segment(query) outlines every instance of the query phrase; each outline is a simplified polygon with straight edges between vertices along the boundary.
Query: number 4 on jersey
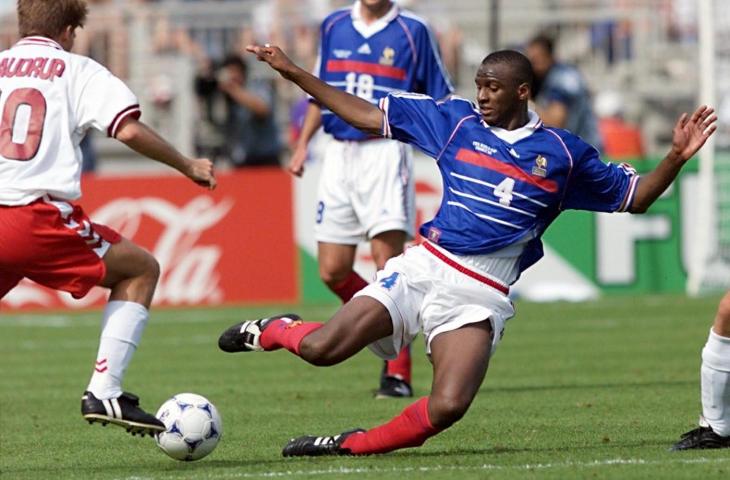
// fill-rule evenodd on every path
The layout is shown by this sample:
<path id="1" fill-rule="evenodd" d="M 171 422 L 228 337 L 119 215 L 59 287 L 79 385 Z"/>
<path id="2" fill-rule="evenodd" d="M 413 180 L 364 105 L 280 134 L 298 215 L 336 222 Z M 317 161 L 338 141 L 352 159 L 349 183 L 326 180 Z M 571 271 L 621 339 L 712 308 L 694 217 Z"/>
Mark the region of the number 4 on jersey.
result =
<path id="1" fill-rule="evenodd" d="M 507 177 L 495 187 L 493 194 L 499 199 L 499 203 L 505 206 L 510 206 L 513 196 L 512 192 L 515 184 L 515 180 L 511 178 Z"/>

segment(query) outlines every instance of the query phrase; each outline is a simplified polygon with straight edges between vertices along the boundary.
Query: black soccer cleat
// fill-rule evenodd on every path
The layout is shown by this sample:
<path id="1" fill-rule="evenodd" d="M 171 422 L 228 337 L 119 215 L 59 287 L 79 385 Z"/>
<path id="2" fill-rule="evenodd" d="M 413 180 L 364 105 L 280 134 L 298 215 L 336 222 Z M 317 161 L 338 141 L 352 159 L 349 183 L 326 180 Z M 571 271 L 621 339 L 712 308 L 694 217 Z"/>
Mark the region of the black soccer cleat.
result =
<path id="1" fill-rule="evenodd" d="M 262 333 L 272 320 L 283 319 L 292 322 L 302 321 L 297 314 L 287 313 L 257 320 L 241 322 L 230 327 L 221 334 L 218 341 L 219 348 L 226 352 L 235 352 L 264 351 L 260 344 L 260 338 Z"/>
<path id="2" fill-rule="evenodd" d="M 679 451 L 695 449 L 709 449 L 730 448 L 730 436 L 726 437 L 721 436 L 714 432 L 710 426 L 701 426 L 682 435 L 679 441 L 671 447 L 670 451 Z"/>
<path id="3" fill-rule="evenodd" d="M 335 436 L 315 437 L 317 436 L 304 436 L 292 439 L 285 446 L 281 452 L 284 457 L 304 456 L 351 455 L 351 450 L 340 447 L 347 437 L 353 434 L 362 433 L 366 431 L 363 429 L 356 429 L 347 431 Z"/>
<path id="4" fill-rule="evenodd" d="M 413 393 L 411 385 L 407 382 L 399 377 L 387 375 L 387 362 L 382 371 L 380 379 L 380 387 L 375 393 L 375 399 L 402 398 L 412 397 Z"/>
<path id="5" fill-rule="evenodd" d="M 139 434 L 143 436 L 147 434 L 151 436 L 166 430 L 164 424 L 154 416 L 139 408 L 139 399 L 136 395 L 126 392 L 117 398 L 105 400 L 98 400 L 91 392 L 87 391 L 82 395 L 81 412 L 84 418 L 90 423 L 101 423 L 103 427 L 110 423 L 123 427 L 133 435 Z"/>

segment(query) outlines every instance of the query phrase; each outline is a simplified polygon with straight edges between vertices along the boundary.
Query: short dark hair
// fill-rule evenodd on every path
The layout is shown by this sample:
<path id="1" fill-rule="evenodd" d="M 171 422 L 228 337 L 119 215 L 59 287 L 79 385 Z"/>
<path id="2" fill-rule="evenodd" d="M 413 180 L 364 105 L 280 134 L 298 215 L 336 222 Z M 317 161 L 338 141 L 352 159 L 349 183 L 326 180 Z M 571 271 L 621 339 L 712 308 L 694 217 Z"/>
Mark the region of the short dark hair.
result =
<path id="1" fill-rule="evenodd" d="M 225 57 L 221 64 L 221 68 L 232 66 L 240 69 L 244 76 L 248 73 L 248 66 L 246 62 L 238 55 L 234 54 L 230 54 Z"/>
<path id="2" fill-rule="evenodd" d="M 542 48 L 552 57 L 554 54 L 555 40 L 551 37 L 543 33 L 544 34 L 539 34 L 531 39 L 528 43 L 528 46 L 538 46 Z"/>
<path id="3" fill-rule="evenodd" d="M 534 74 L 531 63 L 525 55 L 515 50 L 501 50 L 490 53 L 483 60 L 481 65 L 492 64 L 504 64 L 509 66 L 513 72 L 516 83 L 518 84 L 526 83 L 532 89 L 534 81 Z"/>
<path id="4" fill-rule="evenodd" d="M 84 25 L 88 11 L 85 0 L 18 0 L 17 7 L 19 33 L 21 37 L 36 35 L 55 38 L 62 34 L 67 27 L 77 28 Z"/>

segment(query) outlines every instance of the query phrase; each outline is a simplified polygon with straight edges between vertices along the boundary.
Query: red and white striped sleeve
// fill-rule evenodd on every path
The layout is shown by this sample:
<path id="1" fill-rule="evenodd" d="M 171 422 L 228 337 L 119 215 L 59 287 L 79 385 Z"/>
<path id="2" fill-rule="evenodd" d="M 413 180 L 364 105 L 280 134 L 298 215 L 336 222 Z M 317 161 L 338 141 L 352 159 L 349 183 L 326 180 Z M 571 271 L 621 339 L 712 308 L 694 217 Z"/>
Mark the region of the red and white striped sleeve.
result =
<path id="1" fill-rule="evenodd" d="M 89 60 L 83 69 L 78 81 L 84 83 L 78 94 L 76 115 L 78 126 L 83 130 L 91 128 L 106 132 L 108 136 L 115 137 L 124 120 L 130 118 L 140 118 L 141 112 L 138 99 L 125 83 L 96 62 Z"/>

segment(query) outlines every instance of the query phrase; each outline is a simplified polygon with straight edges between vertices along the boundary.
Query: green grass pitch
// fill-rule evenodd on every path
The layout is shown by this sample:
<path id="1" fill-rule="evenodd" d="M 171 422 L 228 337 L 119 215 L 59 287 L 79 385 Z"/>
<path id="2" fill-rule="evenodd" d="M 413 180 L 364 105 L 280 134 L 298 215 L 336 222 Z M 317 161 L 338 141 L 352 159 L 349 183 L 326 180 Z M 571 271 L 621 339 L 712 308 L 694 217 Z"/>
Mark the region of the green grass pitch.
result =
<path id="1" fill-rule="evenodd" d="M 520 302 L 475 403 L 462 421 L 419 448 L 364 458 L 283 459 L 279 450 L 290 436 L 305 434 L 333 434 L 352 427 L 372 427 L 399 413 L 409 400 L 376 401 L 372 397 L 381 363 L 367 351 L 337 367 L 315 369 L 286 352 L 228 355 L 217 350 L 217 335 L 232 322 L 282 311 L 282 307 L 155 310 L 126 378 L 124 387 L 141 396 L 143 407 L 153 411 L 172 394 L 188 391 L 203 394 L 216 404 L 224 421 L 224 436 L 216 451 L 200 462 L 184 463 L 167 458 L 149 438 L 131 437 L 119 428 L 85 424 L 79 413 L 80 399 L 92 367 L 99 331 L 99 313 L 31 315 L 0 312 L 0 479 L 104 479 L 137 480 L 282 478 L 369 479 L 511 479 L 538 478 L 561 479 L 608 478 L 693 479 L 730 478 L 730 451 L 671 453 L 666 450 L 681 432 L 694 428 L 699 410 L 699 353 L 704 344 L 718 298 L 695 300 L 677 296 L 615 297 L 592 303 L 542 305 Z M 414 386 L 418 397 L 429 393 L 430 370 L 420 337 L 414 345 Z M 326 320 L 336 306 L 290 308 L 310 320 Z"/>

